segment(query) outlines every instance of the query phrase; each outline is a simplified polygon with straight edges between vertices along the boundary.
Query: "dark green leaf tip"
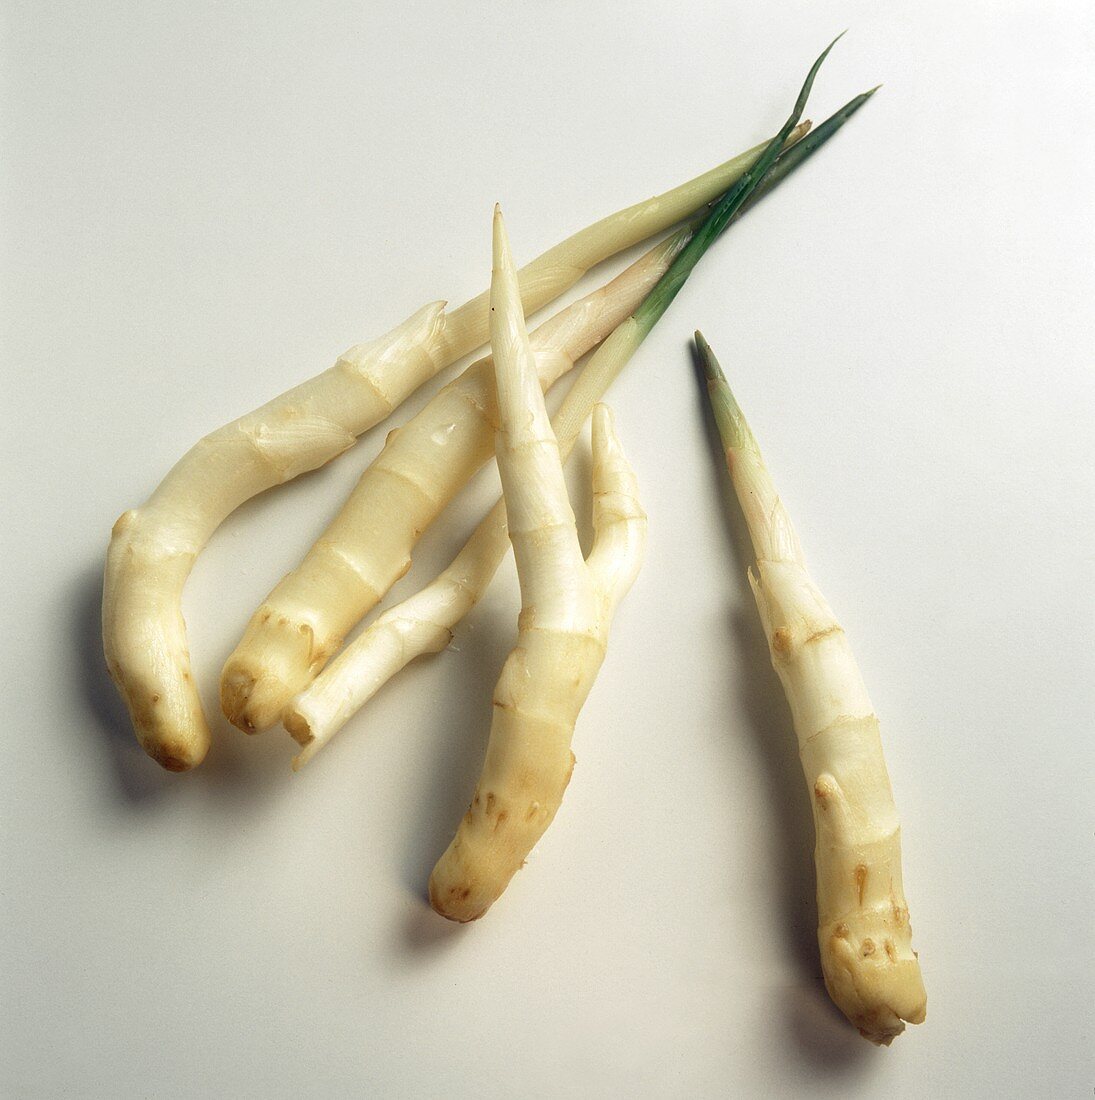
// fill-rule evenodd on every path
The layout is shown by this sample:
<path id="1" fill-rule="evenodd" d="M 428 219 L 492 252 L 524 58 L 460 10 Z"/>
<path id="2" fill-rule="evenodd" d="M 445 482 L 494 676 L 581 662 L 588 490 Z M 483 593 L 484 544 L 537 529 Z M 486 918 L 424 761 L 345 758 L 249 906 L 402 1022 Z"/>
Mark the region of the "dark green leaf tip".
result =
<path id="1" fill-rule="evenodd" d="M 674 299 L 698 261 L 772 169 L 788 137 L 801 117 L 818 70 L 839 37 L 838 35 L 814 62 L 801 89 L 791 114 L 774 138 L 767 144 L 755 162 L 717 202 L 691 239 L 659 281 L 632 315 L 644 336 L 649 332 Z M 788 151 L 791 152 L 809 138 L 809 134 Z"/>

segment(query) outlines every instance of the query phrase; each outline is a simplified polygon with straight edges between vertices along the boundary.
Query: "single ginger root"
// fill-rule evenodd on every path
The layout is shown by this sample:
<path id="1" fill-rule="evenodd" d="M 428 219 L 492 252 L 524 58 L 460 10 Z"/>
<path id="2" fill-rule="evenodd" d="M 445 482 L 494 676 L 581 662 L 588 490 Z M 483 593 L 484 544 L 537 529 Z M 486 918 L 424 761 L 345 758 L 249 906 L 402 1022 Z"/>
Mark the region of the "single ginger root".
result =
<path id="1" fill-rule="evenodd" d="M 811 794 L 816 832 L 815 854 L 821 961 L 826 986 L 834 1002 L 863 1035 L 876 1044 L 887 1045 L 910 1023 L 922 1023 L 926 1012 L 926 996 L 916 952 L 912 950 L 909 914 L 902 884 L 899 824 L 879 735 L 879 725 L 845 633 L 808 574 L 799 540 L 763 461 L 758 446 L 708 344 L 697 331 L 696 339 L 708 380 L 708 389 L 731 477 L 747 523 L 758 562 L 749 577 L 777 673 L 790 703 L 803 768 Z"/>
<path id="2" fill-rule="evenodd" d="M 428 880 L 432 908 L 450 920 L 465 922 L 479 919 L 497 899 L 555 817 L 574 765 L 571 743 L 575 722 L 604 658 L 609 626 L 617 604 L 631 586 L 640 566 L 647 520 L 638 501 L 634 475 L 619 446 L 607 407 L 596 406 L 593 423 L 594 545 L 584 561 L 565 484 L 558 443 L 549 422 L 525 325 L 513 263 L 499 209 L 494 217 L 491 329 L 500 424 L 496 446 L 509 529 L 520 579 L 522 603 L 517 644 L 506 661 L 494 692 L 492 725 L 483 770 L 470 807 Z"/>

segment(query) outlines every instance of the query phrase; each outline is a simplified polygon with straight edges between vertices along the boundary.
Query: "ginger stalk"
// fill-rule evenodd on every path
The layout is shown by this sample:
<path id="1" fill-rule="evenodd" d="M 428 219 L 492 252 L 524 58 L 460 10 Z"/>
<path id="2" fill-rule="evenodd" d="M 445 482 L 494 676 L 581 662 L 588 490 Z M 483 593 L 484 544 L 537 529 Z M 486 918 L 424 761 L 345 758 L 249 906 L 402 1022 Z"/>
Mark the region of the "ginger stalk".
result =
<path id="1" fill-rule="evenodd" d="M 881 745 L 878 721 L 843 629 L 808 574 L 799 540 L 763 461 L 758 446 L 707 342 L 695 333 L 708 381 L 708 389 L 732 481 L 746 519 L 758 563 L 748 573 L 775 667 L 789 701 L 815 820 L 818 932 L 823 976 L 832 1000 L 867 1039 L 886 1046 L 909 1024 L 925 1019 L 926 996 L 916 952 L 911 948 L 911 928 L 902 883 L 899 823 Z"/>
<path id="2" fill-rule="evenodd" d="M 386 336 L 352 347 L 328 370 L 202 439 L 176 464 L 145 504 L 122 515 L 114 527 L 106 561 L 103 607 L 103 640 L 108 669 L 127 705 L 139 743 L 163 767 L 179 772 L 199 764 L 210 746 L 210 733 L 193 680 L 180 598 L 195 559 L 215 530 L 236 507 L 256 494 L 322 465 L 350 447 L 357 436 L 381 421 L 422 383 L 484 342 L 488 328 L 485 292 L 446 314 L 442 302 L 427 305 Z M 534 312 L 570 288 L 593 266 L 684 219 L 720 194 L 762 152 L 763 143 L 670 191 L 624 209 L 581 230 L 525 266 L 519 275 L 525 308 Z"/>
<path id="3" fill-rule="evenodd" d="M 277 722 L 294 696 L 310 685 L 353 628 L 407 571 L 417 539 L 492 453 L 497 420 L 490 356 L 475 363 L 444 389 L 414 418 L 390 436 L 382 453 L 366 471 L 340 511 L 297 567 L 279 582 L 255 612 L 221 674 L 221 705 L 227 718 L 246 733 L 262 732 Z M 690 236 L 680 230 L 606 286 L 567 308 L 537 329 L 532 336 L 541 384 L 547 388 L 635 308 Z M 773 185 L 801 162 L 805 154 L 789 157 L 809 128 L 808 124 L 781 131 L 776 147 L 791 159 L 773 176 Z M 651 211 L 643 207 L 638 213 L 616 215 L 606 221 L 625 223 L 633 237 L 637 226 L 650 224 Z M 738 157 L 730 183 L 740 179 L 773 144 Z M 385 639 L 374 636 L 377 656 L 393 655 L 394 632 Z M 541 270 L 543 257 L 521 270 Z M 653 208 L 666 217 L 665 202 Z M 678 212 L 680 198 L 667 205 Z M 424 638 L 426 650 L 435 643 Z"/>
<path id="4" fill-rule="evenodd" d="M 522 597 L 518 644 L 506 661 L 494 694 L 494 715 L 483 770 L 470 807 L 429 878 L 430 903 L 441 916 L 464 923 L 480 918 L 498 898 L 555 816 L 575 763 L 570 747 L 575 721 L 603 660 L 609 624 L 616 605 L 630 587 L 639 567 L 645 524 L 632 473 L 613 438 L 607 413 L 600 415 L 602 430 L 594 433 L 594 544 L 588 559 L 583 561 L 565 485 L 558 444 L 548 419 L 523 318 L 512 259 L 500 212 L 495 208 L 490 322 L 500 423 L 496 452 Z M 700 259 L 773 166 L 783 144 L 802 114 L 817 71 L 832 47 L 831 43 L 812 66 L 789 118 L 753 165 L 720 199 L 641 304 L 606 340 L 606 349 L 619 345 L 629 358 L 669 307 Z"/>
<path id="5" fill-rule="evenodd" d="M 253 616 L 222 672 L 221 699 L 225 716 L 247 733 L 259 732 L 278 722 L 293 696 L 310 684 L 358 621 L 373 608 L 411 565 L 411 552 L 418 538 L 491 455 L 498 416 L 490 356 L 478 361 L 436 395 L 417 415 L 390 435 L 381 454 L 365 472 L 341 510 L 296 569 L 279 582 Z M 656 246 L 614 280 L 556 315 L 533 333 L 534 362 L 540 387 L 546 389 L 628 316 L 660 278 L 689 236 L 683 229 Z M 397 656 L 394 646 L 404 643 L 401 628 L 380 639 L 373 634 L 377 655 Z"/>
<path id="6" fill-rule="evenodd" d="M 600 404 L 595 411 L 593 436 L 594 542 L 588 561 L 583 559 L 563 474 L 559 446 L 548 419 L 521 308 L 515 273 L 500 212 L 496 209 L 494 221 L 494 261 L 491 296 L 491 332 L 500 422 L 497 457 L 522 594 L 518 642 L 505 664 L 494 692 L 494 715 L 483 771 L 470 807 L 448 849 L 434 868 L 429 885 L 431 904 L 443 917 L 464 922 L 480 918 L 503 891 L 556 814 L 573 767 L 571 743 L 575 721 L 602 663 L 614 608 L 633 582 L 640 566 L 646 519 L 638 500 L 635 480 L 616 439 L 608 410 Z"/>
<path id="7" fill-rule="evenodd" d="M 488 358 L 472 366 L 392 437 L 382 454 L 364 474 L 346 503 L 300 564 L 275 587 L 255 613 L 221 674 L 221 698 L 223 713 L 237 726 L 250 734 L 267 729 L 280 719 L 292 700 L 313 682 L 348 634 L 408 569 L 416 540 L 490 454 L 496 418 Z M 546 388 L 635 308 L 681 246 L 676 236 L 668 249 L 648 257 L 640 278 L 635 264 L 626 289 L 638 294 L 628 300 L 620 287 L 577 304 L 533 333 L 541 384 Z M 862 95 L 837 114 L 820 140 L 810 143 L 798 124 L 804 98 L 793 117 L 736 178 L 734 205 L 712 232 L 707 218 L 694 234 L 720 233 L 730 219 L 781 179 L 830 136 L 868 98 Z M 384 680 L 402 666 L 394 645 L 409 639 L 411 656 L 444 646 L 444 633 L 415 631 L 416 645 L 403 626 L 392 630 L 390 618 L 381 637 L 374 633 L 368 640 Z M 693 234 L 687 247 L 698 258 L 714 238 L 708 235 L 697 245 Z M 651 324 L 679 289 L 677 285 L 651 314 Z M 305 736 L 302 724 L 290 716 L 290 725 Z M 756 186 L 767 175 L 766 188 Z"/>
<path id="8" fill-rule="evenodd" d="M 286 727 L 303 748 L 293 761 L 295 770 L 306 764 L 387 681 L 418 656 L 439 651 L 449 644 L 455 627 L 481 597 L 510 545 L 506 528 L 504 501 L 498 501 L 451 563 L 439 576 L 411 597 L 384 612 L 342 651 L 289 705 L 282 717 Z M 632 323 L 623 325 L 595 353 L 564 400 L 553 424 L 564 461 L 590 412 L 631 357 L 648 329 Z M 874 92 L 868 92 L 855 98 L 777 158 L 770 172 L 744 197 L 725 223 L 731 223 L 833 135 Z M 648 327 L 658 318 L 647 314 Z M 717 210 L 711 215 L 721 219 L 724 215 Z"/>

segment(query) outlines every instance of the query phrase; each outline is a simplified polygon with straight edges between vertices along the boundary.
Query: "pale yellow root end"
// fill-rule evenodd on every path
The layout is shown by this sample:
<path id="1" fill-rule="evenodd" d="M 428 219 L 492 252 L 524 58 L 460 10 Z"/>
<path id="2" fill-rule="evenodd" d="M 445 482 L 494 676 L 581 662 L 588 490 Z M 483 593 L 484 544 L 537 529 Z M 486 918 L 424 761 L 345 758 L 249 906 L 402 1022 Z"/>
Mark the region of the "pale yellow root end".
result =
<path id="1" fill-rule="evenodd" d="M 282 716 L 282 721 L 285 728 L 300 746 L 305 747 L 314 741 L 315 737 L 308 719 L 298 710 L 294 707 L 289 707 Z"/>
<path id="2" fill-rule="evenodd" d="M 888 1045 L 905 1030 L 905 1023 L 921 1024 L 926 1016 L 926 993 L 917 959 L 898 957 L 894 929 L 885 927 L 885 920 L 842 921 L 819 930 L 821 958 L 826 987 L 833 1001 L 865 1038 L 879 1045 Z"/>
<path id="3" fill-rule="evenodd" d="M 208 742 L 201 743 L 151 734 L 138 727 L 137 732 L 139 744 L 152 759 L 166 770 L 177 773 L 187 771 L 201 764 L 207 754 L 209 746 Z"/>
<path id="4" fill-rule="evenodd" d="M 267 730 L 279 721 L 286 699 L 292 697 L 293 692 L 281 679 L 269 674 L 256 675 L 231 663 L 225 669 L 222 677 L 220 697 L 223 712 L 230 722 L 245 733 L 254 734 Z"/>
<path id="5" fill-rule="evenodd" d="M 537 759 L 535 753 L 512 752 L 504 749 L 510 737 L 496 726 L 491 730 L 495 756 L 504 755 L 516 766 L 492 766 L 490 749 L 482 780 L 449 848 L 433 868 L 428 885 L 430 904 L 439 915 L 460 924 L 480 919 L 501 896 L 555 817 L 573 772 L 574 756 L 564 744 L 544 759 Z M 536 741 L 536 726 L 496 711 L 496 717 L 514 733 L 522 732 Z"/>
<path id="6" fill-rule="evenodd" d="M 149 757 L 168 771 L 182 772 L 198 766 L 204 759 L 210 747 L 211 738 L 196 693 L 192 691 L 189 668 L 185 668 L 181 677 L 174 679 L 166 678 L 151 685 L 144 681 L 138 682 L 123 672 L 116 662 L 107 660 L 109 671 L 128 709 L 138 742 Z"/>

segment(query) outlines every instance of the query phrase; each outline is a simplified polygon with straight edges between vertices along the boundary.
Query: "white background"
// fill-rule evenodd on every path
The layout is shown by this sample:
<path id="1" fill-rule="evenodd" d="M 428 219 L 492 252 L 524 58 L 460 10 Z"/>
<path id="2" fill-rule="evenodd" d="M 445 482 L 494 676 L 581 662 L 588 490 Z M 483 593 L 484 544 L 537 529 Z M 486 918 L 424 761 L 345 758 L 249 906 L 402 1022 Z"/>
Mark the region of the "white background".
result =
<path id="1" fill-rule="evenodd" d="M 7 1097 L 343 1097 L 1090 1096 L 1092 1063 L 1095 530 L 1091 100 L 1095 18 L 1089 2 L 712 3 L 7 3 L 3 68 L 4 707 L 0 1093 Z M 487 283 L 491 203 L 501 199 L 520 259 L 602 215 L 685 179 L 774 131 L 818 50 L 845 25 L 808 110 L 816 120 L 879 80 L 885 88 L 821 153 L 717 245 L 610 395 L 652 519 L 646 566 L 617 620 L 609 656 L 576 731 L 577 770 L 557 821 L 504 898 L 478 926 L 448 926 L 424 904 L 424 881 L 470 796 L 488 729 L 490 689 L 516 629 L 512 563 L 446 653 L 409 669 L 305 773 L 291 775 L 285 734 L 247 739 L 218 719 L 208 763 L 185 777 L 162 773 L 138 751 L 103 667 L 97 617 L 108 530 L 199 436 L 330 364 L 339 352 L 440 296 L 457 303 Z M 685 343 L 699 325 L 717 348 L 799 526 L 817 579 L 849 629 L 878 710 L 903 825 L 908 898 L 929 995 L 928 1021 L 880 1051 L 863 1042 L 827 1002 L 817 965 L 809 809 L 787 716 L 745 581 L 742 530 L 718 465 Z M 185 596 L 195 669 L 214 717 L 217 674 L 252 609 L 312 541 L 381 444 L 386 424 L 333 466 L 240 509 L 201 557 Z M 491 469 L 423 541 L 404 595 L 448 559 L 494 491 Z M 581 460 L 571 475 L 578 507 L 587 505 Z M 396 413 L 400 424 L 435 386 Z"/>

